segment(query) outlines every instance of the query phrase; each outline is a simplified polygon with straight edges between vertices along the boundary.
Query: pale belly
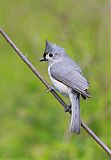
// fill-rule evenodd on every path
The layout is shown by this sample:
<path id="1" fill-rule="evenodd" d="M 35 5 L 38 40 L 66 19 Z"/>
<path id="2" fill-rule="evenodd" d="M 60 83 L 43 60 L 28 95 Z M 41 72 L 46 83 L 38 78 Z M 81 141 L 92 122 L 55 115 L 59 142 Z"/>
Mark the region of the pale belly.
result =
<path id="1" fill-rule="evenodd" d="M 48 67 L 48 73 L 51 80 L 55 88 L 62 94 L 66 96 L 68 96 L 69 91 L 69 87 L 68 87 L 62 83 L 56 80 L 51 76 L 50 71 L 50 67 Z"/>
<path id="2" fill-rule="evenodd" d="M 66 96 L 68 96 L 69 88 L 70 87 L 68 87 L 62 83 L 56 80 L 50 76 L 50 78 L 55 88 L 62 94 Z"/>

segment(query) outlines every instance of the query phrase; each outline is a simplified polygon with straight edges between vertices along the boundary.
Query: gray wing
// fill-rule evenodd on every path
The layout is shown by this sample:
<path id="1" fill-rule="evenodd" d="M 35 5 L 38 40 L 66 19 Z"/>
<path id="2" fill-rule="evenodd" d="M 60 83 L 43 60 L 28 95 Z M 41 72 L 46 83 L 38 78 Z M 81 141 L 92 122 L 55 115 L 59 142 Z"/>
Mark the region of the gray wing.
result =
<path id="1" fill-rule="evenodd" d="M 65 62 L 65 60 L 61 62 L 58 62 L 53 65 L 52 66 L 50 69 L 51 75 L 52 77 L 60 82 L 61 82 L 71 88 L 78 92 L 86 97 L 90 97 L 90 96 L 87 92 L 88 87 L 89 89 L 89 85 L 87 81 L 83 76 L 81 71 L 79 67 L 74 61 L 70 60 L 67 60 L 67 58 Z"/>

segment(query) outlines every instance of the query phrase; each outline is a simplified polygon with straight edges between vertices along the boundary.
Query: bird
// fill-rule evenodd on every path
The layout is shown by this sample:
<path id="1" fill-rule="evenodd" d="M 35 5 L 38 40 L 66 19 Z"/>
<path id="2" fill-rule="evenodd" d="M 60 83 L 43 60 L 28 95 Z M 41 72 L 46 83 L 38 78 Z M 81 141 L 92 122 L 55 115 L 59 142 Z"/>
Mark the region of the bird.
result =
<path id="1" fill-rule="evenodd" d="M 64 48 L 63 48 L 59 46 L 54 43 L 50 42 L 47 40 L 46 39 L 46 44 L 44 54 L 43 52 L 43 56 L 40 60 L 41 62 L 43 61 L 47 61 L 48 63 L 48 74 L 50 78 L 55 89 L 61 93 L 62 95 L 67 96 L 69 97 L 71 104 L 67 110 L 65 110 L 66 112 L 70 110 L 68 109 L 71 109 L 71 116 L 70 131 L 73 133 L 79 134 L 80 132 L 81 121 L 80 116 L 80 95 L 83 99 L 90 98 L 91 96 L 89 92 L 88 93 L 89 83 L 83 75 L 82 71 L 78 64 L 70 57 L 69 57 Z"/>

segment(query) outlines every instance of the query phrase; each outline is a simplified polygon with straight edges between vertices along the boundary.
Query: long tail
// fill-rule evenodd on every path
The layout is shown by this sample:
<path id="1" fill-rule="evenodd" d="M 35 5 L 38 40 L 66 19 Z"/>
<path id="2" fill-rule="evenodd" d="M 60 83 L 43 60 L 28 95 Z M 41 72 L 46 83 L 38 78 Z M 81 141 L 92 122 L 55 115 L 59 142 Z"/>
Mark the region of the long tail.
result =
<path id="1" fill-rule="evenodd" d="M 77 134 L 81 133 L 80 132 L 80 127 L 81 123 L 80 118 L 80 94 L 76 92 L 72 91 L 69 93 L 69 97 L 71 102 L 72 110 L 71 121 L 70 128 L 71 132 L 75 132 Z"/>

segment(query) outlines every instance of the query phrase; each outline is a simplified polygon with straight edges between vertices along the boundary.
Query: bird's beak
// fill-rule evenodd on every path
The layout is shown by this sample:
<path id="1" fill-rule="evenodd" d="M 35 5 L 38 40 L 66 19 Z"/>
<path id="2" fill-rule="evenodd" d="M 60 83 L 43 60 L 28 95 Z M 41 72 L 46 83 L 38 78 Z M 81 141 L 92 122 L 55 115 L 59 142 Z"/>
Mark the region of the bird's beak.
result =
<path id="1" fill-rule="evenodd" d="M 41 61 L 46 61 L 46 60 L 44 57 L 40 58 L 39 62 L 40 61 L 43 62 Z"/>

